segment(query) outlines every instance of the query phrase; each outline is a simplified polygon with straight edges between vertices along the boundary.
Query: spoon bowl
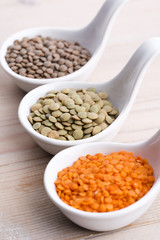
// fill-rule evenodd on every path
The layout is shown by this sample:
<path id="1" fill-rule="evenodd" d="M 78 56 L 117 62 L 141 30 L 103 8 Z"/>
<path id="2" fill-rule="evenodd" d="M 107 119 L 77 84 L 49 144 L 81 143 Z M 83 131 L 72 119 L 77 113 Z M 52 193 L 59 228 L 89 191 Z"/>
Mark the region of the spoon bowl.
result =
<path id="1" fill-rule="evenodd" d="M 93 20 L 88 25 L 81 29 L 76 30 L 70 29 L 65 29 L 50 27 L 44 27 L 28 29 L 18 32 L 13 35 L 6 40 L 3 44 L 1 48 L 0 57 L 0 61 L 3 68 L 9 76 L 11 76 L 17 85 L 22 89 L 27 92 L 36 87 L 45 84 L 58 81 L 83 81 L 90 75 L 97 63 L 102 53 L 108 38 L 110 30 L 116 15 L 118 11 L 127 0 L 109 0 L 105 1 L 103 5 Z M 84 47 L 88 49 L 91 53 L 91 59 L 82 67 L 78 70 L 72 73 L 62 77 L 47 79 L 35 79 L 22 76 L 12 71 L 5 59 L 6 52 L 8 47 L 13 44 L 14 40 L 22 40 L 23 36 L 24 37 L 32 38 L 38 35 L 45 37 L 49 37 L 59 39 L 63 39 L 69 41 L 77 41 Z"/>
<path id="2" fill-rule="evenodd" d="M 135 99 L 142 80 L 144 74 L 147 67 L 155 55 L 159 53 L 160 49 L 160 38 L 154 38 L 150 39 L 141 45 L 124 68 L 116 77 L 109 81 L 103 83 L 97 84 L 82 82 L 57 82 L 49 84 L 44 85 L 30 91 L 22 100 L 19 106 L 18 113 L 19 118 L 20 122 L 25 129 L 41 147 L 49 153 L 54 154 L 60 151 L 65 148 L 79 144 L 97 141 L 110 141 L 116 135 L 128 114 Z M 111 102 L 119 111 L 119 115 L 116 119 L 111 125 L 101 132 L 87 139 L 78 140 L 72 141 L 66 141 L 53 139 L 46 137 L 35 131 L 28 120 L 28 116 L 30 112 L 30 108 L 40 97 L 44 96 L 48 92 L 54 90 L 61 90 L 65 88 L 72 88 L 77 89 L 81 88 L 86 89 L 90 87 L 95 87 L 98 93 L 100 91 L 107 93 Z"/>
<path id="3" fill-rule="evenodd" d="M 99 231 L 108 231 L 118 229 L 130 224 L 146 212 L 158 194 L 160 190 L 160 163 L 159 159 L 160 155 L 160 129 L 154 136 L 147 141 L 135 144 L 111 143 L 102 142 L 100 143 L 89 143 L 76 146 L 66 149 L 62 151 L 53 157 L 48 164 L 45 171 L 44 176 L 44 185 L 47 193 L 50 198 L 53 202 L 70 220 L 79 225 L 90 230 Z M 82 211 L 74 208 L 64 203 L 59 197 L 57 193 L 55 188 L 54 183 L 57 178 L 57 173 L 63 169 L 67 167 L 72 165 L 80 156 L 85 156 L 88 154 L 94 155 L 97 153 L 101 153 L 105 155 L 114 152 L 118 152 L 124 150 L 128 152 L 133 152 L 135 156 L 139 155 L 143 158 L 146 158 L 154 170 L 154 174 L 155 180 L 154 184 L 147 194 L 139 200 L 133 204 L 125 208 L 111 212 L 101 213 L 95 213 Z"/>

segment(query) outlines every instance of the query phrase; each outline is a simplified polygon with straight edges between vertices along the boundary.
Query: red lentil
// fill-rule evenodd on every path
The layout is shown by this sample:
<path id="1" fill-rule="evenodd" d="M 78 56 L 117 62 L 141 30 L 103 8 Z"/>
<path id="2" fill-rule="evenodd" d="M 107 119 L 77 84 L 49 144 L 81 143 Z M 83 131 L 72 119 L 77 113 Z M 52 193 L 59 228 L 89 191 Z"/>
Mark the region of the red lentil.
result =
<path id="1" fill-rule="evenodd" d="M 154 183 L 153 170 L 146 159 L 143 159 L 139 156 L 136 157 L 132 152 L 120 151 L 122 152 L 114 152 L 110 154 L 106 155 L 99 153 L 93 156 L 91 155 L 82 156 L 70 167 L 68 167 L 59 172 L 57 180 L 55 182 L 56 190 L 58 194 L 62 201 L 71 206 L 77 209 L 90 212 L 106 212 L 118 210 L 126 207 L 135 202 L 141 198 L 147 193 Z"/>

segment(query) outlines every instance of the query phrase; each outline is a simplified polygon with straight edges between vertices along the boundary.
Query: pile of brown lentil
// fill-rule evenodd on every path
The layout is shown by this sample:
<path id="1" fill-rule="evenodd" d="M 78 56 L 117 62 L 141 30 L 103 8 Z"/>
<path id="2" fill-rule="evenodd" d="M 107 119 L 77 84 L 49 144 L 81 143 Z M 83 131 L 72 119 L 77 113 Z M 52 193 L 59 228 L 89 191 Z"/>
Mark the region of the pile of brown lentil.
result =
<path id="1" fill-rule="evenodd" d="M 68 167 L 59 172 L 57 179 L 55 182 L 56 190 L 60 198 L 67 204 L 77 209 L 90 212 L 108 212 L 118 210 L 126 207 L 132 204 L 137 201 L 141 198 L 149 191 L 153 184 L 155 180 L 153 174 L 153 168 L 149 165 L 147 160 L 139 156 L 134 156 L 133 152 L 120 151 L 122 152 L 114 152 L 110 154 L 106 155 L 99 153 L 95 155 L 90 155 L 82 156 L 70 167 Z"/>
<path id="2" fill-rule="evenodd" d="M 108 95 L 103 92 L 96 92 L 96 88 L 88 88 L 87 90 L 81 89 L 64 89 L 61 91 L 54 90 L 49 92 L 46 96 L 40 98 L 35 104 L 31 106 L 31 112 L 28 117 L 28 119 L 33 126 L 33 128 L 39 133 L 50 138 L 62 140 L 78 140 L 88 138 L 95 135 L 99 133 L 108 127 L 115 119 L 118 115 L 118 110 L 112 106 L 112 103 L 108 99 Z"/>
<path id="3" fill-rule="evenodd" d="M 26 77 L 33 78 L 44 79 L 61 77 L 71 73 L 79 69 L 86 64 L 89 59 L 91 55 L 89 51 L 81 46 L 78 42 L 71 42 L 64 40 L 57 39 L 53 39 L 50 37 L 37 36 L 31 39 L 25 37 L 21 41 L 15 40 L 13 45 L 8 47 L 7 52 L 5 58 L 10 68 L 16 73 Z"/>

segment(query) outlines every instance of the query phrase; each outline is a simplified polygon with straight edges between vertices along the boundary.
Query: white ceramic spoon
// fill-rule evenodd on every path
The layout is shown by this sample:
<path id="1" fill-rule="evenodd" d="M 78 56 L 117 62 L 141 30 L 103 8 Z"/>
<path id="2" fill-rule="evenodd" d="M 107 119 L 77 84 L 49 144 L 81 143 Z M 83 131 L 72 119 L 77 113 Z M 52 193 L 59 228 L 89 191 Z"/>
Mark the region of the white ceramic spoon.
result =
<path id="1" fill-rule="evenodd" d="M 135 99 L 142 80 L 144 74 L 147 67 L 151 61 L 160 51 L 160 38 L 154 38 L 150 39 L 141 45 L 121 72 L 113 79 L 104 83 L 97 84 L 82 82 L 56 82 L 51 84 L 47 84 L 34 89 L 27 94 L 22 100 L 19 107 L 18 113 L 20 121 L 22 125 L 31 135 L 38 144 L 44 149 L 50 153 L 54 154 L 63 149 L 67 147 L 83 143 L 91 142 L 96 141 L 103 141 L 105 140 L 110 141 L 116 135 L 129 112 L 133 103 Z M 51 139 L 40 134 L 35 131 L 32 127 L 27 118 L 29 114 L 31 105 L 33 105 L 39 98 L 43 96 L 48 92 L 55 89 L 57 90 L 61 90 L 65 88 L 73 88 L 77 89 L 81 88 L 86 89 L 90 87 L 95 87 L 99 91 L 103 91 L 108 93 L 110 101 L 114 104 L 112 105 L 119 109 L 119 115 L 115 121 L 107 128 L 98 134 L 94 136 L 87 139 L 78 140 L 74 141 L 66 141 Z"/>
<path id="2" fill-rule="evenodd" d="M 135 144 L 111 143 L 101 142 L 103 143 L 89 143 L 76 146 L 66 149 L 54 156 L 48 164 L 45 171 L 44 178 L 44 183 L 46 191 L 50 198 L 57 207 L 71 220 L 77 224 L 85 228 L 96 231 L 107 231 L 117 229 L 126 226 L 134 221 L 143 214 L 150 206 L 160 191 L 160 129 L 154 136 L 147 141 Z M 154 171 L 155 182 L 153 186 L 145 196 L 135 203 L 123 209 L 112 212 L 104 213 L 91 213 L 75 209 L 61 201 L 61 200 L 57 194 L 54 183 L 57 178 L 57 173 L 62 170 L 62 169 L 72 165 L 80 156 L 85 156 L 88 154 L 95 155 L 96 153 L 109 154 L 109 153 L 122 151 L 133 152 L 135 156 L 139 155 L 143 158 L 146 158 L 151 166 L 153 167 Z"/>
<path id="3" fill-rule="evenodd" d="M 108 38 L 111 27 L 115 18 L 116 14 L 120 8 L 127 0 L 106 0 L 98 13 L 92 21 L 92 22 L 85 27 L 81 29 L 76 30 L 72 29 L 63 29 L 51 27 L 44 27 L 28 29 L 24 30 L 20 32 L 16 33 L 7 39 L 3 44 L 1 48 L 0 61 L 4 70 L 10 75 L 18 86 L 27 92 L 36 87 L 44 84 L 59 81 L 81 81 L 86 79 L 94 69 L 94 68 L 98 61 L 102 53 Z M 70 41 L 78 41 L 83 46 L 89 49 L 92 55 L 91 58 L 87 64 L 77 71 L 63 77 L 48 79 L 34 79 L 22 76 L 18 74 L 11 70 L 7 63 L 5 59 L 6 52 L 8 47 L 13 44 L 16 39 L 20 40 L 24 37 L 34 38 L 37 35 L 41 35 L 45 37 L 49 36 L 53 38 L 64 39 Z"/>

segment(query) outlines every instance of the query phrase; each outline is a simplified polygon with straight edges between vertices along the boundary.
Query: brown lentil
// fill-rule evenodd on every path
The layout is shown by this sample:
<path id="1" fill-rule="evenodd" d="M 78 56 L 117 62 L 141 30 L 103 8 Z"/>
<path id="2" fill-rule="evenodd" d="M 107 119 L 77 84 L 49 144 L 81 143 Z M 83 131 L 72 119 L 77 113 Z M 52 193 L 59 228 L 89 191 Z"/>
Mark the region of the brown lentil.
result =
<path id="1" fill-rule="evenodd" d="M 90 51 L 83 47 L 77 42 L 69 42 L 65 40 L 57 39 L 53 39 L 49 37 L 42 37 L 40 35 L 30 39 L 28 38 L 23 38 L 22 40 L 18 40 L 14 41 L 13 45 L 8 47 L 7 52 L 5 58 L 11 69 L 15 72 L 25 77 L 43 79 L 48 78 L 52 78 L 61 77 L 76 71 L 88 62 L 91 56 Z"/>

